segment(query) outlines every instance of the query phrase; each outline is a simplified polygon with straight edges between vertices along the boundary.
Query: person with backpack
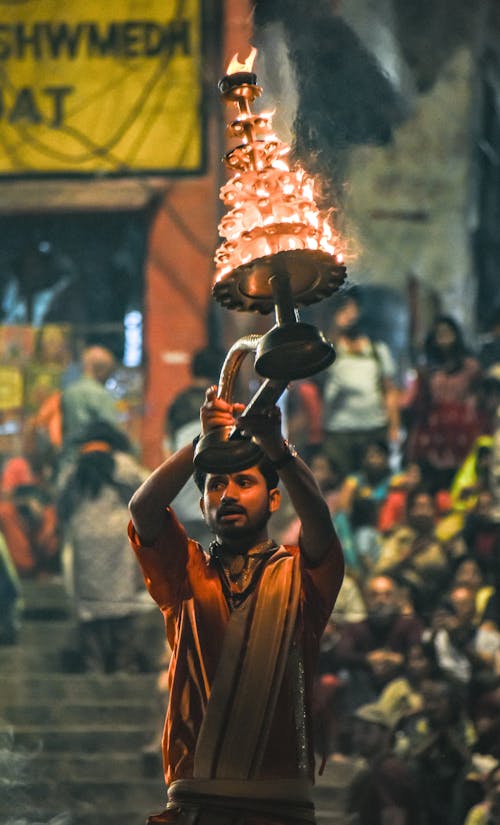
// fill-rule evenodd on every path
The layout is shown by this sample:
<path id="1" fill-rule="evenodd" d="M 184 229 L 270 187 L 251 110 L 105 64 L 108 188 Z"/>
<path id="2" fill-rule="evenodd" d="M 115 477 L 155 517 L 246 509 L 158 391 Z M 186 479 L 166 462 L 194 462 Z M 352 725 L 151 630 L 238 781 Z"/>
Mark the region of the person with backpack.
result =
<path id="1" fill-rule="evenodd" d="M 333 338 L 337 354 L 336 361 L 327 369 L 323 392 L 323 425 L 325 436 L 325 449 L 344 475 L 358 471 L 368 444 L 375 442 L 399 443 L 400 424 L 398 391 L 394 383 L 395 369 L 394 361 L 387 345 L 380 341 L 374 341 L 363 331 L 360 321 L 360 307 L 355 292 L 351 290 L 344 294 L 335 311 L 333 321 Z"/>

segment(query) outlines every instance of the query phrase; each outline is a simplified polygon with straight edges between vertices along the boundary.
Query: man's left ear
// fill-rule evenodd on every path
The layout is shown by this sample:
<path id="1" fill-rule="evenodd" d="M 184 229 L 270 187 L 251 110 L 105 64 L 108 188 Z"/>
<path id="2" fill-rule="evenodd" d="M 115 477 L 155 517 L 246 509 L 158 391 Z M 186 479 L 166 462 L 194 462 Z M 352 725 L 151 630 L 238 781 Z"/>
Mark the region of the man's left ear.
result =
<path id="1" fill-rule="evenodd" d="M 281 493 L 278 488 L 274 488 L 269 491 L 269 509 L 271 513 L 276 511 L 279 509 L 281 502 Z"/>

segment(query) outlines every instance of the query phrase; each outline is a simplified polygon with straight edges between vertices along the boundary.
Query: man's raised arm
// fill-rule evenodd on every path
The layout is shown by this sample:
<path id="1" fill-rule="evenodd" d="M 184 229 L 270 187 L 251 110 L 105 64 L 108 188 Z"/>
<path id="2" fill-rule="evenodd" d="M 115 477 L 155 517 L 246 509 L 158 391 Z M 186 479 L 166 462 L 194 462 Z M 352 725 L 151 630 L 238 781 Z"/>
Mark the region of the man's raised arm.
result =
<path id="1" fill-rule="evenodd" d="M 188 480 L 193 471 L 193 465 L 194 447 L 190 444 L 181 448 L 161 464 L 143 483 L 132 496 L 129 505 L 130 516 L 135 529 L 142 543 L 146 545 L 152 544 L 161 533 L 166 517 L 166 509 L 177 495 Z"/>

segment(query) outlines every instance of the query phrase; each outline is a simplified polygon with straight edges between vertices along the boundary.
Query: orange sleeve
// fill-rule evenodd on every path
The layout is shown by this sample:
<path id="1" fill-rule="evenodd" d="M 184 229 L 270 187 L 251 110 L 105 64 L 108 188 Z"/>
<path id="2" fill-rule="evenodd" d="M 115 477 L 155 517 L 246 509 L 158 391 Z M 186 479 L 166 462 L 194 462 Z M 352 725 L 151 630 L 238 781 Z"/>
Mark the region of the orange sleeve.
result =
<path id="1" fill-rule="evenodd" d="M 303 556 L 301 558 L 301 564 L 303 588 L 303 597 L 306 608 L 318 633 L 322 633 L 329 619 L 342 584 L 344 573 L 344 563 L 342 549 L 337 536 L 335 536 L 325 557 L 320 564 L 314 567 L 308 567 L 305 563 Z"/>
<path id="2" fill-rule="evenodd" d="M 168 519 L 165 528 L 155 542 L 151 545 L 142 545 L 131 521 L 129 524 L 128 533 L 131 546 L 139 562 L 148 591 L 163 612 L 176 612 L 183 600 L 189 598 L 187 570 L 189 551 L 189 542 L 186 532 L 171 509 L 167 508 Z"/>

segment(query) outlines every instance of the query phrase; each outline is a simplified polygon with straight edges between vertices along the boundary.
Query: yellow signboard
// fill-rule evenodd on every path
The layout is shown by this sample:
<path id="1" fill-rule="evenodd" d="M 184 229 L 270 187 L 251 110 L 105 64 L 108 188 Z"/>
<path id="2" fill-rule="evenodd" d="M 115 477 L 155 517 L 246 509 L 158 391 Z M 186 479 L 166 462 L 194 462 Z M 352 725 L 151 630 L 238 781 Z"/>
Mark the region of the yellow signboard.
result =
<path id="1" fill-rule="evenodd" d="M 201 77 L 201 0 L 11 0 L 0 3 L 0 175 L 107 174 L 115 175 L 198 171 L 202 163 Z"/>

